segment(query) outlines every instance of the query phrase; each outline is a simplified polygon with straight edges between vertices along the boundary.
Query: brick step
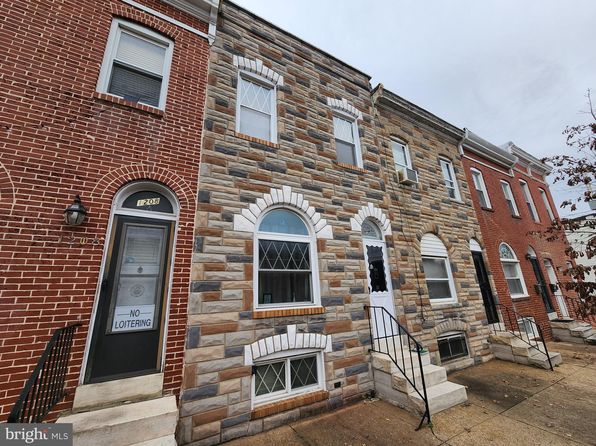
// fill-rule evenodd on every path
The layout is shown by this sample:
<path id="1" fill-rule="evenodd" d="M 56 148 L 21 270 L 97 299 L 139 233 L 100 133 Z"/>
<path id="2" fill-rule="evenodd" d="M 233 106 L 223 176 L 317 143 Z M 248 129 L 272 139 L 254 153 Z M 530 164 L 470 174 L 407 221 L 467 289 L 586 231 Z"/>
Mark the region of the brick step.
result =
<path id="1" fill-rule="evenodd" d="M 128 446 L 141 444 L 143 446 L 169 446 L 175 433 L 178 415 L 176 400 L 174 396 L 167 396 L 144 401 L 118 405 L 117 406 L 62 416 L 56 421 L 60 423 L 72 423 L 73 427 L 74 441 L 75 446 L 92 446 L 106 444 L 112 446 Z"/>

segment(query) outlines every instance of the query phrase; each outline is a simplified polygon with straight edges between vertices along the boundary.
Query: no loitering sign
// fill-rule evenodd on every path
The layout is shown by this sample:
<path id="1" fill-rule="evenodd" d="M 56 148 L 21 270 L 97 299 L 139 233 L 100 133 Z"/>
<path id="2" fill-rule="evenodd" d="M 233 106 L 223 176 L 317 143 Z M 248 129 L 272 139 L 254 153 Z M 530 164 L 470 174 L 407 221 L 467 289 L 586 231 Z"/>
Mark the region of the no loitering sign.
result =
<path id="1" fill-rule="evenodd" d="M 149 330 L 153 328 L 154 315 L 155 311 L 155 305 L 137 305 L 135 306 L 116 306 L 114 310 L 114 315 L 112 325 L 112 332 L 117 332 L 138 331 Z"/>

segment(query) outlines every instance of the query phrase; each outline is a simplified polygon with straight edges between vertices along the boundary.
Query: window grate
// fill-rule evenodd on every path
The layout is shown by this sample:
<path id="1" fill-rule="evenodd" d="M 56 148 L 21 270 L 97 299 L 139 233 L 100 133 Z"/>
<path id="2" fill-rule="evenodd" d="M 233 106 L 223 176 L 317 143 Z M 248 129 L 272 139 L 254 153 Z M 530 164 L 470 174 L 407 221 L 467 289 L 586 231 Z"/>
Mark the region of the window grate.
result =
<path id="1" fill-rule="evenodd" d="M 447 361 L 463 357 L 469 356 L 468 348 L 466 341 L 465 334 L 460 333 L 458 334 L 453 334 L 441 337 L 437 339 L 441 361 Z"/>

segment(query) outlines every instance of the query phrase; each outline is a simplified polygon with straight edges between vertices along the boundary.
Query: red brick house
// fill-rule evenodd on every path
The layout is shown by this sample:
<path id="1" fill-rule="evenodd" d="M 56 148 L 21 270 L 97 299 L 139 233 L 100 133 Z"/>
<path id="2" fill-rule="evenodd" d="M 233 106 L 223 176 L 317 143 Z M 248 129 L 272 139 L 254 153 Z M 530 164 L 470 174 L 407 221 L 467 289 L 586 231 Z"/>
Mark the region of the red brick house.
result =
<path id="1" fill-rule="evenodd" d="M 65 384 L 70 393 L 54 413 L 72 407 L 74 391 L 92 383 L 102 384 L 103 404 L 110 403 L 110 383 L 128 383 L 131 379 L 154 395 L 177 395 L 181 386 L 189 283 L 209 48 L 214 37 L 217 2 L 198 0 L 137 0 L 31 2 L 26 0 L 0 3 L 3 60 L 0 70 L 0 271 L 0 420 L 4 422 L 55 329 L 79 322 Z M 72 204 L 77 195 L 88 212 L 83 222 L 77 226 L 65 223 L 65 208 Z M 88 408 L 92 401 L 79 402 Z"/>
<path id="2" fill-rule="evenodd" d="M 548 339 L 551 335 L 549 320 L 568 315 L 562 293 L 556 285 L 567 266 L 568 259 L 565 254 L 565 239 L 549 243 L 545 239 L 530 233 L 542 231 L 547 228 L 551 220 L 558 217 L 546 178 L 552 169 L 511 142 L 502 147 L 498 147 L 467 130 L 463 142 L 463 162 L 485 246 L 472 248 L 479 262 L 486 262 L 487 271 L 492 280 L 485 280 L 481 286 L 489 323 L 498 323 L 497 315 L 491 311 L 491 303 L 499 303 L 523 316 L 532 318 L 543 330 Z"/>

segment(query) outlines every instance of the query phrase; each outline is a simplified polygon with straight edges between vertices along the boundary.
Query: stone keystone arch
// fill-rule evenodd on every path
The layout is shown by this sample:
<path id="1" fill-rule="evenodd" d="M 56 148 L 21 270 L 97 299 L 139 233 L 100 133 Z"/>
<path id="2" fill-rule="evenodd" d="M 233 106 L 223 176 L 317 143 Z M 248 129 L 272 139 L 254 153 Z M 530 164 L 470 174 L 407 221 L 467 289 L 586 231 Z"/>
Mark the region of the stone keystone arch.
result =
<path id="1" fill-rule="evenodd" d="M 262 357 L 270 355 L 279 352 L 300 349 L 320 350 L 326 352 L 332 352 L 332 344 L 331 335 L 327 335 L 316 333 L 297 333 L 296 329 L 296 325 L 288 325 L 286 333 L 272 336 L 261 339 L 245 346 L 244 364 L 248 366 L 253 365 L 254 361 Z"/>
<path id="2" fill-rule="evenodd" d="M 293 208 L 296 210 L 311 223 L 316 234 L 316 238 L 323 239 L 333 239 L 332 226 L 328 224 L 308 201 L 304 199 L 304 194 L 293 192 L 290 186 L 282 186 L 282 189 L 278 189 L 272 188 L 270 193 L 264 194 L 262 198 L 257 198 L 256 203 L 252 203 L 239 214 L 234 215 L 234 231 L 254 232 L 256 223 L 261 214 L 269 208 L 273 206 L 281 205 L 288 208 Z"/>
<path id="3" fill-rule="evenodd" d="M 362 223 L 366 218 L 370 218 L 376 221 L 379 225 L 383 232 L 384 236 L 389 236 L 392 234 L 390 221 L 382 211 L 377 207 L 370 203 L 366 205 L 361 207 L 361 209 L 350 219 L 351 229 L 355 231 L 361 231 L 361 227 Z"/>

